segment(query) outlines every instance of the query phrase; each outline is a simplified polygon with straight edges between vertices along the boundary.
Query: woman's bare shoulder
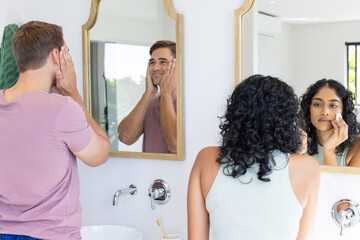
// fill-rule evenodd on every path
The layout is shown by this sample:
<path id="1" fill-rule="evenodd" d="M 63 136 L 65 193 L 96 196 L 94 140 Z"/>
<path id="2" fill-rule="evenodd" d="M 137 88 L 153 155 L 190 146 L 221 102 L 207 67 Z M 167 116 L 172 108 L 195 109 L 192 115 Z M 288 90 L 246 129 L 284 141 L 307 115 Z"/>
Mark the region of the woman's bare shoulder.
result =
<path id="1" fill-rule="evenodd" d="M 349 166 L 356 167 L 360 167 L 360 135 L 356 135 L 352 142 L 346 157 L 348 167 Z"/>
<path id="2" fill-rule="evenodd" d="M 310 156 L 306 155 L 295 154 L 291 154 L 289 162 L 289 174 L 292 187 L 299 202 L 303 208 L 306 206 L 309 195 L 317 192 L 319 187 L 320 181 L 320 166 L 316 159 Z"/>
<path id="3" fill-rule="evenodd" d="M 206 147 L 199 152 L 196 158 L 191 174 L 191 179 L 198 179 L 200 184 L 200 188 L 204 199 L 205 199 L 215 179 L 221 165 L 215 160 L 219 157 L 220 150 L 219 152 L 219 147 Z"/>
<path id="4" fill-rule="evenodd" d="M 320 175 L 320 166 L 317 160 L 311 156 L 307 155 L 297 154 L 292 154 L 291 153 L 290 158 L 294 167 L 294 169 L 297 173 L 302 175 L 306 175 L 310 177 L 315 177 Z"/>
<path id="5" fill-rule="evenodd" d="M 215 146 L 208 146 L 210 147 L 206 147 L 200 150 L 198 154 L 197 158 L 202 158 L 200 159 L 204 158 L 213 157 L 217 158 L 219 156 L 220 152 L 220 151 L 219 147 Z"/>
<path id="6" fill-rule="evenodd" d="M 353 140 L 352 142 L 349 150 L 352 151 L 356 151 L 356 152 L 360 151 L 360 135 L 356 135 Z"/>
<path id="7" fill-rule="evenodd" d="M 359 152 L 360 152 L 360 135 L 356 135 L 352 141 L 350 146 L 349 149 L 347 156 L 348 158 L 350 155 L 350 158 L 355 155 Z"/>
<path id="8" fill-rule="evenodd" d="M 217 165 L 216 159 L 218 158 L 220 153 L 219 148 L 220 147 L 213 146 L 209 146 L 211 147 L 202 148 L 204 149 L 200 150 L 197 156 L 194 164 L 194 168 L 198 168 L 204 170 L 204 169 L 208 169 L 209 167 L 213 167 Z"/>

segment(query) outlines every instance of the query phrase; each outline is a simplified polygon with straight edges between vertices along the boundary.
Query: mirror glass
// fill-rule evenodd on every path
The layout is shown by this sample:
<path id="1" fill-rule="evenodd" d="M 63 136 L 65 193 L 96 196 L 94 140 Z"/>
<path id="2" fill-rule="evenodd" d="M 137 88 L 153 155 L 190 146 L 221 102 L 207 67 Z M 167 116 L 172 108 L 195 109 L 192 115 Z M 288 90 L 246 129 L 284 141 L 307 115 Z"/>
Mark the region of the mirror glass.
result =
<path id="1" fill-rule="evenodd" d="M 278 77 L 286 82 L 294 88 L 297 95 L 301 96 L 306 90 L 308 86 L 323 78 L 335 79 L 343 83 L 347 88 L 347 48 L 346 43 L 359 41 L 360 37 L 360 16 L 357 11 L 360 1 L 351 0 L 340 3 L 336 1 L 322 1 L 318 0 L 306 1 L 291 0 L 287 1 L 273 0 L 258 0 L 250 12 L 244 16 L 244 27 L 243 32 L 244 36 L 243 73 L 243 78 L 255 74 L 271 75 Z"/>
<path id="2" fill-rule="evenodd" d="M 173 11 L 170 0 L 134 0 L 130 1 L 120 0 L 93 0 L 92 12 L 97 9 L 93 25 L 88 32 L 89 39 L 84 44 L 89 46 L 84 50 L 89 52 L 88 72 L 87 73 L 88 79 L 84 79 L 84 95 L 89 96 L 88 105 L 95 120 L 109 136 L 111 143 L 111 156 L 147 158 L 181 160 L 183 151 L 183 129 L 182 120 L 183 116 L 182 105 L 182 53 L 176 53 L 175 88 L 175 95 L 173 103 L 175 114 L 175 121 L 173 125 L 175 133 L 175 146 L 172 151 L 158 150 L 147 150 L 143 148 L 144 134 L 137 134 L 137 140 L 129 142 L 118 140 L 118 127 L 122 120 L 130 114 L 142 98 L 146 89 L 146 78 L 149 59 L 153 58 L 149 53 L 150 48 L 156 41 L 165 40 L 174 42 L 174 48 L 179 49 L 177 42 L 181 39 L 182 33 L 176 32 L 177 26 L 182 26 L 182 19 Z M 155 122 L 156 126 L 151 128 L 162 132 L 158 116 L 149 120 Z M 147 142 L 158 144 L 159 140 L 153 140 L 148 133 Z M 161 94 L 160 86 L 157 86 L 157 96 Z M 148 119 L 147 106 L 143 112 Z M 160 103 L 154 103 L 154 108 Z M 176 146 L 176 139 L 179 145 Z M 168 150 L 165 142 L 165 149 Z M 173 58 L 172 55 L 166 57 Z M 171 58 L 167 62 L 168 66 Z M 144 155 L 140 153 L 148 152 Z M 166 138 L 162 136 L 158 138 Z"/>

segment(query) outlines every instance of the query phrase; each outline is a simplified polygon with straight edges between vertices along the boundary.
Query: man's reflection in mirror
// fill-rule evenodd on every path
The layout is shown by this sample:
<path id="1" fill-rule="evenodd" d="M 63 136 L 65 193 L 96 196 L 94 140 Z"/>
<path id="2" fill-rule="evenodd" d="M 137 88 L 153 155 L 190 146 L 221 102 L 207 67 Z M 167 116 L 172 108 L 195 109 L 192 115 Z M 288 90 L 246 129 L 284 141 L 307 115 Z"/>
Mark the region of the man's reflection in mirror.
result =
<path id="1" fill-rule="evenodd" d="M 146 78 L 146 89 L 140 100 L 130 114 L 121 121 L 118 127 L 118 137 L 120 141 L 128 145 L 135 143 L 142 134 L 144 134 L 142 151 L 153 153 L 176 153 L 177 149 L 177 124 L 176 101 L 176 80 L 175 76 L 176 56 L 176 43 L 168 40 L 163 40 L 155 42 L 150 49 L 150 58 L 147 69 Z"/>

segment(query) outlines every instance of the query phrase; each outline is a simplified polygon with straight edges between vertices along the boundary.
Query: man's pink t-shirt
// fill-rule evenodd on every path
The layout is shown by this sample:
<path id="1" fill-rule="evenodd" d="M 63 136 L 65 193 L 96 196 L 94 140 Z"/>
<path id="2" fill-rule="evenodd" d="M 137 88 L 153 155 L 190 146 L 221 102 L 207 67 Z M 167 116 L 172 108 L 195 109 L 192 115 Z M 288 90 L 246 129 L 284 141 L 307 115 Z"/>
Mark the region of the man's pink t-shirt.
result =
<path id="1" fill-rule="evenodd" d="M 175 153 L 168 150 L 166 142 L 162 133 L 160 122 L 160 94 L 157 94 L 149 105 L 145 115 L 143 129 L 143 140 L 142 151 L 152 153 Z M 174 102 L 175 113 L 177 109 L 176 106 L 176 102 Z"/>
<path id="2" fill-rule="evenodd" d="M 92 136 L 92 130 L 87 122 L 82 108 L 71 98 L 55 94 L 51 94 L 38 90 L 25 93 L 10 102 L 6 102 L 2 89 L 0 94 L 0 233 L 26 235 L 43 239 L 80 239 L 81 217 L 81 209 L 79 201 L 79 179 L 76 158 L 72 152 L 80 152 L 88 145 Z"/>

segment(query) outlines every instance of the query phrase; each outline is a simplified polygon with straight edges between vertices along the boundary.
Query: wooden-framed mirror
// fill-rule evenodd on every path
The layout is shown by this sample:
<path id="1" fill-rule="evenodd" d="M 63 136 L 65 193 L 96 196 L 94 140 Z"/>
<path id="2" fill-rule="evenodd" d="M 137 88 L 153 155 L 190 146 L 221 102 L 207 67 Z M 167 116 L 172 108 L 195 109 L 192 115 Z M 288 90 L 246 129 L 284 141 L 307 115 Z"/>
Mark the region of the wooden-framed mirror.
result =
<path id="1" fill-rule="evenodd" d="M 243 34 L 244 34 L 243 27 L 244 29 L 243 19 L 244 15 L 249 12 L 252 7 L 253 7 L 255 0 L 245 0 L 243 4 L 240 8 L 235 10 L 235 15 L 234 13 L 235 19 L 234 23 L 235 29 L 234 28 L 235 40 L 235 86 L 239 84 L 242 81 L 243 77 L 243 57 L 244 53 Z"/>
<path id="2" fill-rule="evenodd" d="M 82 27 L 83 63 L 83 96 L 84 102 L 97 123 L 107 132 L 111 142 L 111 149 L 110 156 L 117 157 L 170 160 L 185 160 L 184 134 L 183 79 L 183 15 L 176 13 L 170 0 L 137 0 L 133 1 L 117 0 L 92 0 L 90 14 L 88 20 Z M 175 150 L 165 152 L 161 150 L 144 150 L 142 134 L 135 143 L 122 143 L 118 138 L 118 126 L 123 119 L 131 113 L 145 93 L 147 71 L 148 65 L 161 63 L 148 53 L 151 47 L 156 41 L 174 42 L 175 55 L 171 49 L 172 56 L 176 59 L 176 67 L 173 71 L 176 81 L 173 93 L 173 106 L 175 113 L 175 123 L 171 126 L 176 126 L 175 137 Z M 149 66 L 149 77 L 157 90 L 156 97 L 161 98 L 160 83 L 154 84 L 154 76 Z M 158 140 L 152 140 L 153 133 L 147 135 L 147 144 L 158 143 Z M 170 60 L 164 59 L 161 64 L 167 64 L 164 69 L 170 64 Z M 163 134 L 162 126 L 157 118 L 157 126 Z M 166 57 L 158 55 L 160 60 Z M 149 58 L 155 60 L 151 64 Z M 147 112 L 145 118 L 149 117 Z M 160 74 L 164 75 L 164 70 Z"/>
<path id="3" fill-rule="evenodd" d="M 355 6 L 356 2 L 339 5 L 334 2 L 327 2 L 325 9 L 322 1 L 314 0 L 310 9 L 307 2 L 291 1 L 272 1 L 258 0 L 248 14 L 242 15 L 241 20 L 235 18 L 235 25 L 241 22 L 242 26 L 238 34 L 235 28 L 235 41 L 240 38 L 239 48 L 245 51 L 240 51 L 239 57 L 241 61 L 235 62 L 236 80 L 236 85 L 245 77 L 255 74 L 271 75 L 282 79 L 295 89 L 296 95 L 301 96 L 309 85 L 323 78 L 332 78 L 343 82 L 346 88 L 346 60 L 347 62 L 346 47 L 348 42 L 358 42 L 360 35 L 348 29 L 360 27 L 360 19 L 354 7 L 349 8 L 349 6 Z M 333 173 L 352 174 L 360 174 L 360 168 L 355 167 L 321 166 L 321 171 Z M 319 64 L 322 58 L 326 64 Z M 358 108 L 358 122 L 360 116 Z"/>

